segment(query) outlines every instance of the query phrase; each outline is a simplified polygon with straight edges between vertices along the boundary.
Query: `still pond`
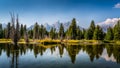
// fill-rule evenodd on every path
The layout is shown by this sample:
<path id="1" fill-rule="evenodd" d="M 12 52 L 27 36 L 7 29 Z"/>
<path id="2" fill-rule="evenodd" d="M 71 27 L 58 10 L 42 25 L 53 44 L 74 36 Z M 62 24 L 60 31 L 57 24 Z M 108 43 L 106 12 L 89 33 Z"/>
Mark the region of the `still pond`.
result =
<path id="1" fill-rule="evenodd" d="M 111 44 L 93 45 L 58 45 L 60 44 L 53 45 L 49 45 L 33 44 L 21 45 L 15 46 L 11 44 L 0 44 L 0 68 L 120 68 L 120 45 Z"/>

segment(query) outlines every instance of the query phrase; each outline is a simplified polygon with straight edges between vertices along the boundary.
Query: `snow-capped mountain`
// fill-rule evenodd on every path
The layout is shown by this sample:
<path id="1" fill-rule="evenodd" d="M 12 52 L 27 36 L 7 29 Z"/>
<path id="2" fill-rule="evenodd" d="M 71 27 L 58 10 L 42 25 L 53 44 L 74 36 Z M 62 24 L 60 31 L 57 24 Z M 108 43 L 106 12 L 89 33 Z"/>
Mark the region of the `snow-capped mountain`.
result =
<path id="1" fill-rule="evenodd" d="M 104 21 L 96 24 L 99 25 L 104 29 L 102 30 L 106 32 L 108 27 L 114 27 L 115 25 L 118 21 L 119 19 L 120 21 L 120 18 L 109 18 Z"/>
<path id="2" fill-rule="evenodd" d="M 50 26 L 56 28 L 56 31 L 59 31 L 60 25 L 61 24 L 60 21 L 58 21 L 56 22 Z"/>
<path id="3" fill-rule="evenodd" d="M 56 31 L 59 31 L 60 26 L 61 22 L 59 21 L 55 22 L 55 23 L 51 25 L 47 23 L 43 24 L 46 28 L 47 32 L 48 30 L 49 32 L 52 27 L 56 28 Z M 65 32 L 69 27 L 71 23 L 72 22 L 66 22 L 64 23 L 63 24 Z M 33 29 L 34 25 L 31 25 L 28 29 L 28 30 Z"/>
<path id="4" fill-rule="evenodd" d="M 46 24 L 45 22 L 44 27 L 46 27 L 46 30 L 49 31 L 50 31 L 51 27 L 47 22 Z"/>
<path id="5" fill-rule="evenodd" d="M 47 23 L 43 24 L 43 26 L 47 29 L 45 30 L 50 31 L 52 27 L 56 28 L 57 33 L 58 32 L 60 27 L 60 24 L 63 22 L 58 21 L 56 22 L 51 25 Z M 68 29 L 71 23 L 72 22 L 64 22 L 63 24 L 65 32 L 67 29 Z M 5 28 L 7 27 L 7 24 L 6 23 L 2 23 L 2 27 Z M 26 29 L 30 30 L 34 28 L 34 25 L 32 25 Z M 83 29 L 81 26 L 80 29 Z M 78 21 L 77 24 L 78 25 L 79 25 Z"/>
<path id="6" fill-rule="evenodd" d="M 54 25 L 53 23 L 51 27 L 55 27 L 57 32 L 58 31 L 59 31 L 60 26 L 61 22 L 59 21 L 57 22 L 54 23 Z M 67 29 L 68 29 L 71 23 L 72 22 L 64 22 L 63 24 L 65 32 Z"/>

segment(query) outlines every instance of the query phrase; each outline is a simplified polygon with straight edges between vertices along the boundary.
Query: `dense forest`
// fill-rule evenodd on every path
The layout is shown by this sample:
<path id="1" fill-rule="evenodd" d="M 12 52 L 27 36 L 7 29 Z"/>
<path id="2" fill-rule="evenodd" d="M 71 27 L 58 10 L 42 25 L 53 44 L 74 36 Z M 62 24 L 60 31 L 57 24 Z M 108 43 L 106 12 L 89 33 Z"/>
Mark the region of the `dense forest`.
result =
<path id="1" fill-rule="evenodd" d="M 45 27 L 43 25 L 39 25 L 37 22 L 34 24 L 34 28 L 32 29 L 27 29 L 27 26 L 19 23 L 19 21 L 18 14 L 15 18 L 14 14 L 11 14 L 11 22 L 8 22 L 7 27 L 5 28 L 2 27 L 2 24 L 0 24 L 0 36 L 1 40 L 2 38 L 6 39 L 10 39 L 14 42 L 18 42 L 20 38 L 21 39 L 25 39 L 26 43 L 27 41 L 28 43 L 29 39 L 33 39 L 33 40 L 37 39 L 41 40 L 42 39 L 48 38 L 53 39 L 58 39 L 62 40 L 64 39 L 71 40 L 69 39 L 75 40 L 79 40 L 83 39 L 90 40 L 120 40 L 120 21 L 118 21 L 116 25 L 113 27 L 109 27 L 107 30 L 107 32 L 104 32 L 102 28 L 99 25 L 95 25 L 95 22 L 92 20 L 90 25 L 88 29 L 80 29 L 80 26 L 77 25 L 76 20 L 75 18 L 72 19 L 71 24 L 67 30 L 65 32 L 64 27 L 62 22 L 59 29 L 59 31 L 56 31 L 56 28 L 53 27 L 49 30 L 51 31 L 47 31 Z"/>

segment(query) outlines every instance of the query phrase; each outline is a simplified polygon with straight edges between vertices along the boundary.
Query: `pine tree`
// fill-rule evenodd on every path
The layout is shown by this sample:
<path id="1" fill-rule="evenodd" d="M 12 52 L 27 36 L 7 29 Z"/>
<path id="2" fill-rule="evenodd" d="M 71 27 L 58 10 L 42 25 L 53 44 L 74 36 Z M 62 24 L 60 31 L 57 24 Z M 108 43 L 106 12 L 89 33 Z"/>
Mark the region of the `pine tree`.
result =
<path id="1" fill-rule="evenodd" d="M 81 32 L 79 25 L 77 28 L 77 34 L 76 39 L 80 40 L 81 38 L 82 40 L 82 30 Z"/>
<path id="2" fill-rule="evenodd" d="M 103 40 L 104 38 L 104 34 L 101 27 L 97 25 L 97 27 L 95 29 L 93 37 L 94 40 Z"/>
<path id="3" fill-rule="evenodd" d="M 93 39 L 93 34 L 95 29 L 95 25 L 93 20 L 92 19 L 91 24 L 89 28 L 86 33 L 86 37 L 85 35 L 86 39 L 90 40 Z"/>
<path id="4" fill-rule="evenodd" d="M 32 29 L 28 31 L 29 37 L 31 40 L 33 37 L 33 30 Z"/>
<path id="5" fill-rule="evenodd" d="M 46 35 L 46 29 L 42 24 L 39 29 L 39 35 L 40 39 L 44 39 Z"/>
<path id="6" fill-rule="evenodd" d="M 3 31 L 2 24 L 0 24 L 0 38 L 3 38 Z"/>
<path id="7" fill-rule="evenodd" d="M 69 27 L 65 33 L 66 33 L 66 37 L 67 39 L 71 39 L 71 34 L 72 34 L 71 30 L 71 26 L 69 26 Z"/>
<path id="8" fill-rule="evenodd" d="M 5 27 L 2 31 L 3 35 L 2 34 L 2 38 L 6 38 L 6 31 L 7 31 Z"/>
<path id="9" fill-rule="evenodd" d="M 113 40 L 114 37 L 113 30 L 110 26 L 107 30 L 107 32 L 105 38 L 107 40 Z"/>
<path id="10" fill-rule="evenodd" d="M 24 35 L 24 28 L 22 23 L 20 29 L 20 35 L 22 39 Z"/>
<path id="11" fill-rule="evenodd" d="M 36 22 L 34 26 L 33 33 L 33 39 L 39 39 L 39 26 L 37 22 Z"/>
<path id="12" fill-rule="evenodd" d="M 10 21 L 7 25 L 7 27 L 5 33 L 6 36 L 4 36 L 8 39 L 10 39 L 10 35 L 11 27 Z"/>
<path id="13" fill-rule="evenodd" d="M 24 39 L 27 44 L 29 41 L 29 37 L 27 29 L 27 26 L 25 24 L 23 29 L 24 35 Z"/>
<path id="14" fill-rule="evenodd" d="M 71 39 L 76 39 L 77 34 L 77 30 L 76 19 L 74 17 L 70 26 L 67 31 L 67 36 Z"/>
<path id="15" fill-rule="evenodd" d="M 64 28 L 62 23 L 60 24 L 59 33 L 59 37 L 62 41 L 64 34 Z"/>
<path id="16" fill-rule="evenodd" d="M 86 30 L 83 28 L 82 33 L 82 39 L 85 39 Z"/>
<path id="17" fill-rule="evenodd" d="M 25 25 L 24 24 L 23 30 L 23 34 L 24 36 L 24 32 L 28 31 L 27 30 L 27 26 Z"/>
<path id="18" fill-rule="evenodd" d="M 114 40 L 120 40 L 120 19 L 114 27 Z"/>
<path id="19" fill-rule="evenodd" d="M 52 27 L 50 31 L 50 37 L 51 39 L 55 39 L 55 35 L 56 29 Z"/>
<path id="20" fill-rule="evenodd" d="M 84 38 L 87 40 L 89 40 L 89 32 L 88 31 L 90 30 L 86 30 Z"/>

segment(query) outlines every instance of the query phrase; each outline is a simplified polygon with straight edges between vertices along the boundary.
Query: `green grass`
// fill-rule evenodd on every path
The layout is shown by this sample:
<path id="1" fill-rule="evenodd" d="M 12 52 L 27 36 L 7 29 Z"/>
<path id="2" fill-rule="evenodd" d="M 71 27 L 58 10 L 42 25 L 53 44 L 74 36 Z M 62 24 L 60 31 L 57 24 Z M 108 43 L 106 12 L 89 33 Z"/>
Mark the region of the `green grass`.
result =
<path id="1" fill-rule="evenodd" d="M 67 44 L 65 43 L 70 44 L 97 44 L 110 43 L 120 44 L 120 41 L 110 40 L 102 40 L 104 41 L 96 40 L 63 40 L 61 43 L 61 41 L 57 39 L 58 40 L 46 39 L 41 40 L 35 39 L 37 40 L 29 39 L 29 44 L 33 44 L 38 43 L 46 45 L 57 44 L 61 44 L 62 43 Z M 0 39 L 0 43 L 12 43 L 12 40 L 10 39 Z M 26 44 L 25 40 L 24 39 L 20 39 L 18 43 L 21 44 Z"/>

